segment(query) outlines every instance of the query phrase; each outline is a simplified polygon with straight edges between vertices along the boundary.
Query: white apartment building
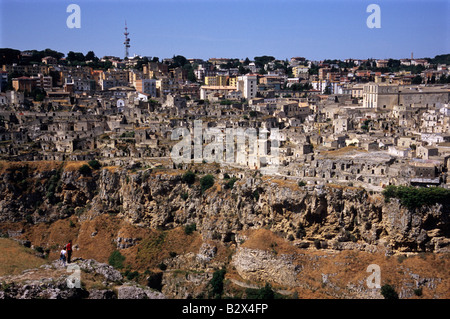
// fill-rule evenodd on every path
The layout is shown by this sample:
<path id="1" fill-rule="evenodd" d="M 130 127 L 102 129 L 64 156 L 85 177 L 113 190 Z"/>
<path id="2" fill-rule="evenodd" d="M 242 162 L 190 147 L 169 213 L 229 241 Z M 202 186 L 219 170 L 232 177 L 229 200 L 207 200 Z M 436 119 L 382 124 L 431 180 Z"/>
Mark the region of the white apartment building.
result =
<path id="1" fill-rule="evenodd" d="M 318 90 L 319 91 L 323 94 L 324 93 L 326 88 L 330 83 L 328 80 L 313 80 L 315 81 L 311 81 L 311 85 L 314 90 Z"/>
<path id="2" fill-rule="evenodd" d="M 300 65 L 298 66 L 294 66 L 292 70 L 294 77 L 301 77 L 308 74 L 309 70 L 308 66 Z"/>
<path id="3" fill-rule="evenodd" d="M 237 90 L 242 92 L 243 97 L 247 99 L 255 98 L 257 94 L 257 76 L 255 75 L 245 75 L 243 76 L 239 76 L 237 80 Z"/>
<path id="4" fill-rule="evenodd" d="M 81 92 L 90 91 L 95 89 L 95 81 L 93 80 L 79 78 L 67 77 L 65 79 L 65 84 L 68 85 L 73 85 L 73 89 L 77 92 Z"/>

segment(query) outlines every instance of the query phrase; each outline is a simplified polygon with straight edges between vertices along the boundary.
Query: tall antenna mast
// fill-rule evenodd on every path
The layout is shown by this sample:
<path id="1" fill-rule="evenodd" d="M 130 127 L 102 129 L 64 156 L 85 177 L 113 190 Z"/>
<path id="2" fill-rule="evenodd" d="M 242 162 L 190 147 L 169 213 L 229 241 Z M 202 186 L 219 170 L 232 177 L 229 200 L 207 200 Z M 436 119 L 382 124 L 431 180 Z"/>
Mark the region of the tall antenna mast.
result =
<path id="1" fill-rule="evenodd" d="M 128 58 L 129 54 L 128 48 L 130 48 L 130 38 L 128 36 L 129 34 L 126 21 L 125 22 L 125 33 L 124 31 L 125 39 L 124 43 L 125 47 L 125 58 Z"/>

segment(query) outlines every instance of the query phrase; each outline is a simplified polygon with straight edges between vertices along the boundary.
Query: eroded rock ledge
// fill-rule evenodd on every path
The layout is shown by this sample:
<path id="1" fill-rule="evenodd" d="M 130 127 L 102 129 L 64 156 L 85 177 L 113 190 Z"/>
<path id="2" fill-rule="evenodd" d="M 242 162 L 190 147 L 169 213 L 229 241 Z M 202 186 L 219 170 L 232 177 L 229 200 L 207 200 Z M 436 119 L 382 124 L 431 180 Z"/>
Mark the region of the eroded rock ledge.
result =
<path id="1" fill-rule="evenodd" d="M 28 170 L 25 177 L 19 177 L 15 169 L 6 169 L 0 177 L 0 222 L 27 221 L 34 224 L 54 221 L 76 215 L 80 221 L 91 219 L 102 214 L 114 214 L 133 224 L 155 229 L 159 228 L 168 229 L 193 223 L 205 240 L 219 240 L 225 243 L 235 242 L 240 232 L 249 229 L 265 228 L 283 236 L 297 246 L 337 249 L 356 249 L 372 251 L 380 247 L 392 252 L 422 251 L 449 252 L 450 232 L 449 207 L 438 205 L 411 210 L 403 207 L 394 199 L 387 204 L 380 194 L 373 194 L 363 189 L 333 185 L 310 187 L 298 187 L 297 181 L 276 177 L 261 176 L 246 172 L 235 174 L 238 178 L 232 189 L 226 188 L 222 173 L 213 172 L 215 176 L 215 185 L 202 194 L 197 179 L 210 171 L 198 172 L 196 184 L 188 185 L 181 180 L 185 170 L 155 170 L 143 168 L 130 170 L 123 168 L 103 168 L 88 176 L 83 176 L 76 170 L 66 170 L 59 174 L 60 180 L 50 182 L 57 170 Z M 124 248 L 136 245 L 137 238 L 117 238 L 117 247 Z"/>

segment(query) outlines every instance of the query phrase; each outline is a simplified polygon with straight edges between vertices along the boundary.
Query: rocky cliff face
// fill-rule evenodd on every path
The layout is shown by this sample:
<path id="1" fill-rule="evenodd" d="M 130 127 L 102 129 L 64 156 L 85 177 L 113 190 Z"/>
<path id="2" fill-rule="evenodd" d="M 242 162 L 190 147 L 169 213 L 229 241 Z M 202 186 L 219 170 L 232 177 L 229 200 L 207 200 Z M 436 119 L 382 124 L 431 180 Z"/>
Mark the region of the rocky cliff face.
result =
<path id="1" fill-rule="evenodd" d="M 447 267 L 445 257 L 450 248 L 449 207 L 440 205 L 409 210 L 393 198 L 388 204 L 381 195 L 371 193 L 363 189 L 333 185 L 299 187 L 296 181 L 278 177 L 261 176 L 255 172 L 225 171 L 217 167 L 204 165 L 191 168 L 197 175 L 195 183 L 189 184 L 183 181 L 184 170 L 143 168 L 139 166 L 102 168 L 87 176 L 81 175 L 76 166 L 53 164 L 42 167 L 24 163 L 0 166 L 0 233 L 20 234 L 21 239 L 30 240 L 32 245 L 48 245 L 43 248 L 58 250 L 49 246 L 66 240 L 59 234 L 67 231 L 75 241 L 75 253 L 84 258 L 94 258 L 106 263 L 112 250 L 119 250 L 130 263 L 142 271 L 149 270 L 156 282 L 152 284 L 167 298 L 206 298 L 214 270 L 227 268 L 228 296 L 236 296 L 235 290 L 261 286 L 265 281 L 277 285 L 280 292 L 289 295 L 297 293 L 308 298 L 322 297 L 351 298 L 381 298 L 380 292 L 368 289 L 366 284 L 367 266 L 375 262 L 383 267 L 383 276 L 400 282 L 400 296 L 408 298 L 414 295 L 414 289 L 425 288 L 428 297 L 434 298 L 447 297 L 448 292 L 442 291 L 448 280 L 439 274 Z M 115 292 L 115 297 L 132 298 L 157 298 L 151 292 L 123 286 Z M 405 254 L 427 253 L 437 257 L 408 259 L 408 263 L 401 264 L 389 257 L 396 253 Z M 198 179 L 206 174 L 214 174 L 215 184 L 203 192 Z M 237 180 L 232 187 L 223 177 L 225 173 L 236 176 Z M 186 235 L 182 230 L 187 225 L 194 226 L 196 236 Z M 91 296 L 100 298 L 109 291 L 94 291 Z M 16 286 L 17 295 L 26 290 Z M 46 292 L 59 287 L 49 286 Z"/>
<path id="2" fill-rule="evenodd" d="M 76 170 L 63 170 L 37 171 L 29 168 L 6 169 L 0 177 L 0 221 L 5 222 L 27 221 L 33 223 L 50 222 L 76 214 L 80 220 L 87 220 L 106 213 L 115 214 L 133 224 L 147 227 L 168 229 L 193 223 L 205 240 L 219 240 L 223 242 L 236 242 L 237 234 L 247 229 L 267 228 L 302 247 L 312 247 L 338 249 L 356 249 L 372 251 L 382 248 L 388 251 L 430 251 L 439 252 L 448 251 L 449 235 L 449 207 L 438 205 L 417 209 L 413 211 L 401 206 L 396 199 L 386 204 L 381 195 L 372 195 L 362 189 L 336 186 L 312 187 L 298 187 L 294 181 L 242 174 L 231 190 L 224 187 L 226 181 L 221 178 L 221 174 L 216 175 L 214 186 L 202 194 L 198 183 L 191 185 L 182 182 L 183 171 L 172 170 L 156 171 L 149 169 L 103 169 L 96 171 L 90 176 L 83 176 Z"/>

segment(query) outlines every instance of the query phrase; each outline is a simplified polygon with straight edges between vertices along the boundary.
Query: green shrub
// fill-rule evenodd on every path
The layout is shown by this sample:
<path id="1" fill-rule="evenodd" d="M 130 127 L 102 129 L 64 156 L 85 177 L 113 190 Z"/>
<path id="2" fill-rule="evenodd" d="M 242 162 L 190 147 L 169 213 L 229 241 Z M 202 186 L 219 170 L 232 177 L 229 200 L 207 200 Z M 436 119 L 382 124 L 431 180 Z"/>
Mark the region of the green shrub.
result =
<path id="1" fill-rule="evenodd" d="M 439 203 L 445 205 L 450 205 L 450 190 L 439 187 L 420 188 L 409 186 L 396 186 L 390 185 L 383 190 L 383 194 L 386 202 L 388 202 L 391 198 L 395 198 L 399 199 L 401 204 L 409 209 L 413 209 L 418 208 L 424 206 L 430 206 Z"/>
<path id="2" fill-rule="evenodd" d="M 75 213 L 75 209 L 72 207 L 65 207 L 63 211 L 64 214 L 70 216 L 74 214 Z"/>
<path id="3" fill-rule="evenodd" d="M 417 296 L 422 296 L 423 292 L 422 291 L 422 287 L 415 289 L 414 290 L 414 294 Z"/>
<path id="4" fill-rule="evenodd" d="M 124 256 L 117 250 L 116 250 L 112 252 L 108 260 L 109 265 L 113 266 L 114 268 L 121 269 L 124 267 L 125 256 Z"/>
<path id="5" fill-rule="evenodd" d="M 298 182 L 298 186 L 302 187 L 307 185 L 306 184 L 304 181 L 300 181 Z"/>
<path id="6" fill-rule="evenodd" d="M 186 225 L 184 228 L 184 230 L 185 234 L 189 235 L 193 233 L 195 230 L 196 232 L 196 224 L 194 223 L 192 224 Z"/>
<path id="7" fill-rule="evenodd" d="M 180 195 L 183 200 L 187 200 L 189 196 L 190 195 L 186 192 L 185 192 Z"/>
<path id="8" fill-rule="evenodd" d="M 259 200 L 259 191 L 257 190 L 255 190 L 252 194 L 253 199 L 257 201 Z"/>
<path id="9" fill-rule="evenodd" d="M 202 193 L 204 193 L 207 189 L 211 188 L 214 184 L 214 176 L 210 174 L 203 176 L 200 180 L 200 184 Z"/>
<path id="10" fill-rule="evenodd" d="M 246 291 L 247 299 L 275 299 L 275 293 L 272 289 L 271 285 L 267 283 L 266 283 L 265 287 L 259 289 L 255 289 L 247 288 Z"/>
<path id="11" fill-rule="evenodd" d="M 123 138 L 134 138 L 135 136 L 135 132 L 133 131 L 129 132 L 126 132 L 122 133 L 120 137 Z"/>
<path id="12" fill-rule="evenodd" d="M 92 169 L 96 170 L 100 168 L 101 166 L 100 162 L 96 160 L 90 160 L 88 163 L 88 164 Z"/>
<path id="13" fill-rule="evenodd" d="M 394 288 L 391 285 L 387 284 L 386 284 L 381 287 L 381 292 L 382 296 L 386 299 L 398 299 L 398 295 Z"/>
<path id="14" fill-rule="evenodd" d="M 182 177 L 182 181 L 190 185 L 194 183 L 196 178 L 196 174 L 195 173 L 191 171 L 187 171 Z"/>
<path id="15" fill-rule="evenodd" d="M 221 270 L 216 270 L 213 274 L 213 276 L 209 283 L 210 287 L 211 287 L 210 296 L 217 299 L 221 298 L 221 297 L 223 293 L 223 284 L 226 272 L 226 270 L 224 269 L 219 269 Z"/>
<path id="16" fill-rule="evenodd" d="M 46 184 L 46 198 L 49 199 L 50 203 L 55 203 L 57 198 L 55 197 L 55 193 L 57 192 L 60 187 L 61 181 L 60 182 L 61 176 L 61 172 L 62 168 L 59 168 L 54 175 L 51 176 Z"/>
<path id="17" fill-rule="evenodd" d="M 90 176 L 92 172 L 92 170 L 90 166 L 86 164 L 83 164 L 78 170 L 81 175 L 86 176 Z"/>
<path id="18" fill-rule="evenodd" d="M 138 279 L 139 277 L 139 272 L 137 271 L 130 272 L 129 270 L 126 270 L 124 274 L 128 280 Z"/>
<path id="19" fill-rule="evenodd" d="M 226 182 L 224 187 L 226 188 L 224 189 L 231 189 L 233 188 L 235 183 L 237 180 L 237 178 L 235 177 L 230 178 L 227 182 Z"/>
<path id="20" fill-rule="evenodd" d="M 231 105 L 234 103 L 232 101 L 228 100 L 222 100 L 220 103 L 220 105 Z"/>
<path id="21" fill-rule="evenodd" d="M 167 265 L 163 263 L 160 263 L 158 266 L 159 269 L 163 271 L 165 271 L 167 269 Z"/>

